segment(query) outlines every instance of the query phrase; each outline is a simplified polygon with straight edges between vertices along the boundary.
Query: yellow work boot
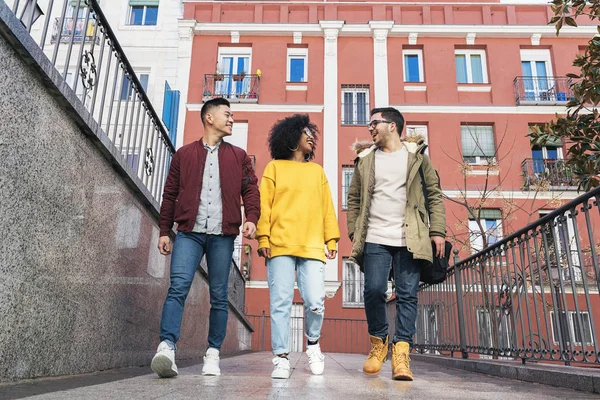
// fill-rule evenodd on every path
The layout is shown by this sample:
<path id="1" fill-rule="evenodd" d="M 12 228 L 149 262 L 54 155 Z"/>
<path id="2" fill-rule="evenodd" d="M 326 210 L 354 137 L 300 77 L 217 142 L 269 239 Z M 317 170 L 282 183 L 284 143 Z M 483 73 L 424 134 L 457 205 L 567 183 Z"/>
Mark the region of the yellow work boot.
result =
<path id="1" fill-rule="evenodd" d="M 397 380 L 412 381 L 413 377 L 412 373 L 410 369 L 410 347 L 409 343 L 405 342 L 398 342 L 392 345 L 392 379 Z"/>
<path id="2" fill-rule="evenodd" d="M 388 349 L 388 339 L 386 335 L 385 343 L 380 337 L 370 336 L 371 348 L 370 352 L 367 359 L 363 365 L 363 372 L 368 375 L 376 375 L 380 373 L 382 366 L 383 362 L 387 359 Z"/>

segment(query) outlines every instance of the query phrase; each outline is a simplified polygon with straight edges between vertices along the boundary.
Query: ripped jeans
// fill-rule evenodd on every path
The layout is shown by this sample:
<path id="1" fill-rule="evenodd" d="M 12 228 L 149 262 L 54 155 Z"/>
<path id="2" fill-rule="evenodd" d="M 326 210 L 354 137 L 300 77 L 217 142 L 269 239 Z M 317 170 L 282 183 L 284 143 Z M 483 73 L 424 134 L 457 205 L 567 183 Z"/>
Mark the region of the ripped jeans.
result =
<path id="1" fill-rule="evenodd" d="M 267 260 L 267 266 L 268 284 L 270 292 L 271 338 L 273 355 L 286 354 L 290 352 L 290 316 L 294 294 L 294 272 L 295 272 L 301 297 L 304 303 L 305 315 L 305 334 L 307 339 L 314 342 L 320 338 L 324 314 L 324 300 L 325 296 L 324 273 L 325 264 L 319 260 L 288 256 L 278 256 Z"/>

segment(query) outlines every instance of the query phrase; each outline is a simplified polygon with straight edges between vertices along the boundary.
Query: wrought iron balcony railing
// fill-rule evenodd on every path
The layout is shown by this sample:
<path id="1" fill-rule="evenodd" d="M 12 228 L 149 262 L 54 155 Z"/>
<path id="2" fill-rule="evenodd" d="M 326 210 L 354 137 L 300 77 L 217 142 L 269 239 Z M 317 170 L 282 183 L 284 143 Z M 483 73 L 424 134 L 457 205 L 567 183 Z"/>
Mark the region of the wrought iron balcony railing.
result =
<path id="1" fill-rule="evenodd" d="M 513 83 L 515 96 L 517 105 L 564 105 L 573 97 L 573 93 L 571 89 L 571 78 L 565 77 L 525 77 L 521 76 L 515 78 Z"/>
<path id="2" fill-rule="evenodd" d="M 204 78 L 203 101 L 209 100 L 213 98 L 227 98 L 230 102 L 249 103 L 257 103 L 259 98 L 260 78 L 257 74 L 205 74 Z"/>
<path id="3" fill-rule="evenodd" d="M 554 188 L 571 188 L 576 189 L 577 186 L 571 169 L 567 167 L 564 160 L 538 159 L 529 158 L 522 161 L 523 186 L 525 190 L 529 190 L 533 187 L 546 186 Z"/>
<path id="4" fill-rule="evenodd" d="M 68 101 L 79 102 L 79 114 L 111 152 L 117 155 L 138 183 L 146 188 L 158 207 L 161 200 L 164 184 L 175 149 L 167 131 L 101 9 L 97 0 L 50 1 L 46 2 L 35 0 L 26 1 L 12 0 L 7 5 L 11 7 L 14 18 L 18 16 L 22 24 L 42 51 L 46 54 L 47 60 L 57 71 L 73 93 L 65 93 Z M 0 1 L 0 6 L 4 6 L 4 2 Z"/>

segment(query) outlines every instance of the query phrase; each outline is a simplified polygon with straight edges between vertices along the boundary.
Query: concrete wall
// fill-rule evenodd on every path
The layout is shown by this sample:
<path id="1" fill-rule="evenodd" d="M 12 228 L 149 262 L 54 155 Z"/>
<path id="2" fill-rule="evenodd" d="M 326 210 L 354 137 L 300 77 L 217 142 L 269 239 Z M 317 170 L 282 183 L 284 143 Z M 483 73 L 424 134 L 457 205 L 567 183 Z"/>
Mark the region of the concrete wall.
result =
<path id="1" fill-rule="evenodd" d="M 81 119 L 75 122 L 82 112 L 70 108 L 73 97 L 68 100 L 51 84 L 61 77 L 57 74 L 47 75 L 48 63 L 44 64 L 42 51 L 30 57 L 33 48 L 26 38 L 8 40 L 7 27 L 0 18 L 0 232 L 0 381 L 88 372 L 124 366 L 149 364 L 157 345 L 160 315 L 169 282 L 169 259 L 160 255 L 156 247 L 159 232 L 156 211 L 147 201 L 108 151 L 102 149 L 102 139 L 81 127 Z M 206 348 L 209 306 L 207 281 L 200 273 L 187 300 L 178 354 L 179 358 L 200 357 Z M 236 313 L 231 312 L 223 353 L 230 354 L 249 348 L 249 328 Z"/>

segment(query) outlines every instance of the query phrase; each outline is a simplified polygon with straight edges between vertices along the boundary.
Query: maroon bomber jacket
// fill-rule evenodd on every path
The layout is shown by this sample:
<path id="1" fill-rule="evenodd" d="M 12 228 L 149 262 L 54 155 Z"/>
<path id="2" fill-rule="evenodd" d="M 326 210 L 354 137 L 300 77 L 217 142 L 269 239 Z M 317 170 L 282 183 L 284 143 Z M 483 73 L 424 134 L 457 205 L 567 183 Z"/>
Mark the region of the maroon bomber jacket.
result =
<path id="1" fill-rule="evenodd" d="M 191 232 L 194 227 L 199 207 L 207 151 L 201 139 L 180 148 L 173 156 L 164 189 L 159 221 L 160 236 L 169 236 L 174 222 L 178 223 L 178 230 L 184 232 Z M 240 194 L 243 199 L 246 221 L 256 223 L 260 216 L 260 199 L 256 176 L 253 169 L 251 159 L 244 150 L 223 141 L 219 147 L 218 154 L 223 216 L 222 231 L 224 235 L 237 235 L 242 222 L 240 209 L 241 205 Z"/>

